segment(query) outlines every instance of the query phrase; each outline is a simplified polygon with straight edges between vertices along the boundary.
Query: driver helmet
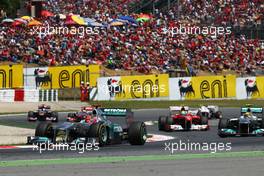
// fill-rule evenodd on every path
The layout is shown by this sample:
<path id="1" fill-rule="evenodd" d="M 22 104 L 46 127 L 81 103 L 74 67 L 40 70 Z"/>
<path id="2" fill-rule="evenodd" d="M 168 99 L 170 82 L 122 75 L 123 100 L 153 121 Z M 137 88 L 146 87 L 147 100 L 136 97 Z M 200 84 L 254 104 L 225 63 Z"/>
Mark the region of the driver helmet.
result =
<path id="1" fill-rule="evenodd" d="M 244 117 L 249 117 L 250 115 L 249 111 L 248 113 L 247 111 L 244 115 Z"/>

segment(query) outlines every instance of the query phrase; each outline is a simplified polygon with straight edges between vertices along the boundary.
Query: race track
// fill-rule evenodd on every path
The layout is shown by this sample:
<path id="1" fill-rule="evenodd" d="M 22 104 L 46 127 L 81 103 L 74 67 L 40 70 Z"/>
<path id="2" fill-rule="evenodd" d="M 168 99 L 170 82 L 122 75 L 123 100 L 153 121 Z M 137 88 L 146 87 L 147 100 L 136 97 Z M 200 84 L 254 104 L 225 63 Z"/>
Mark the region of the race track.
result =
<path id="1" fill-rule="evenodd" d="M 208 131 L 174 132 L 169 133 L 165 132 L 159 132 L 157 128 L 157 124 L 155 123 L 160 115 L 167 115 L 169 110 L 163 109 L 156 109 L 154 110 L 136 110 L 134 115 L 136 120 L 139 120 L 150 123 L 147 127 L 148 133 L 172 136 L 174 139 L 168 141 L 147 143 L 143 146 L 131 146 L 127 144 L 103 147 L 98 151 L 86 151 L 81 154 L 76 151 L 45 151 L 41 154 L 37 151 L 32 151 L 32 149 L 0 149 L 0 160 L 4 161 L 22 160 L 43 159 L 72 158 L 80 157 L 84 157 L 131 156 L 160 155 L 169 155 L 173 153 L 165 147 L 170 144 L 180 144 L 180 142 L 186 143 L 215 144 L 223 143 L 224 144 L 230 143 L 231 148 L 230 152 L 259 151 L 264 151 L 264 137 L 243 137 L 221 138 L 217 136 L 217 120 L 210 120 L 211 129 Z M 162 175 L 163 172 L 166 175 L 171 175 L 175 164 L 180 168 L 179 163 L 193 164 L 197 160 L 210 164 L 206 167 L 212 166 L 213 167 L 229 167 L 228 159 L 222 158 L 220 159 L 193 159 L 190 161 L 151 161 L 129 162 L 136 168 L 140 168 L 134 172 L 138 175 Z M 94 175 L 106 175 L 106 174 L 110 168 L 118 168 L 127 165 L 126 163 L 107 164 L 105 172 L 95 172 L 95 168 L 100 168 L 100 164 L 88 166 L 87 168 L 84 163 L 74 167 L 79 170 L 74 174 L 78 175 L 90 169 Z M 225 108 L 221 110 L 224 116 L 229 118 L 238 116 L 241 110 L 237 108 Z M 16 122 L 27 123 L 25 115 L 1 117 L 1 121 L 7 120 Z M 213 153 L 216 151 L 208 149 L 207 151 L 195 150 L 184 150 L 186 151 L 174 150 L 173 155 L 185 153 L 191 154 L 200 153 Z M 58 166 L 52 168 L 60 168 L 62 169 L 53 169 L 52 175 L 60 175 L 64 173 L 62 167 L 67 171 L 67 167 L 69 171 L 65 173 L 75 173 L 70 171 L 68 167 L 58 165 Z M 110 175 L 121 175 L 118 171 L 128 173 L 122 175 L 134 175 L 127 170 L 123 169 L 125 168 L 110 172 L 109 170 Z M 2 168 L 5 173 L 4 175 L 12 175 L 11 168 Z M 263 159 L 257 158 L 250 158 L 250 160 L 255 160 L 263 164 Z M 257 165 L 253 165 L 259 173 L 264 170 Z M 182 164 L 180 175 L 185 175 L 183 171 L 186 166 Z M 229 171 L 233 171 L 231 169 L 227 170 L 221 175 L 231 175 Z M 60 118 L 61 122 L 65 114 L 65 113 L 60 113 Z M 30 172 L 25 172 L 25 174 L 39 173 L 33 170 Z M 202 164 L 198 164 L 192 169 L 202 167 Z M 203 175 L 208 175 L 214 171 L 209 169 L 207 174 Z M 239 163 L 239 160 L 233 159 L 234 163 Z M 139 164 L 146 164 L 146 168 Z M 151 169 L 151 162 L 155 167 Z M 234 175 L 243 175 L 243 171 L 239 174 Z M 245 160 L 244 163 L 248 163 L 249 160 Z M 144 172 L 140 173 L 140 169 L 145 171 Z M 46 166 L 41 169 L 48 168 L 48 166 Z M 224 151 L 217 151 L 216 152 L 226 152 Z M 23 166 L 21 169 L 26 170 Z M 215 165 L 211 161 L 215 161 Z M 22 171 L 19 175 L 23 175 Z M 156 167 L 160 168 L 161 170 L 157 169 Z M 218 168 L 220 172 L 222 170 Z"/>

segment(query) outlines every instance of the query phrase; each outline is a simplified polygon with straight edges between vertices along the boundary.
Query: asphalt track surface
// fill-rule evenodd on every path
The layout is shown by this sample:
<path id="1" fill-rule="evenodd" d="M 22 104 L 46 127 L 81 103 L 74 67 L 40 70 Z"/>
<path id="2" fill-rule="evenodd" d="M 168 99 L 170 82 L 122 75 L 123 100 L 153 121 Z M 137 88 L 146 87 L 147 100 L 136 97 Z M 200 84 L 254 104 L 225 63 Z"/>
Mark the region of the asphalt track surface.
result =
<path id="1" fill-rule="evenodd" d="M 39 151 L 34 151 L 31 149 L 22 149 L 0 150 L 0 161 L 33 160 L 43 159 L 72 158 L 103 157 L 130 156 L 167 155 L 190 154 L 205 154 L 226 152 L 227 148 L 226 145 L 232 146 L 227 152 L 264 151 L 264 137 L 242 137 L 220 138 L 217 134 L 217 120 L 210 120 L 211 128 L 209 131 L 172 132 L 171 133 L 161 132 L 157 131 L 157 124 L 147 126 L 148 133 L 173 136 L 174 140 L 165 141 L 161 142 L 147 143 L 143 146 L 131 146 L 128 144 L 117 145 L 104 147 L 97 151 L 86 151 L 80 154 L 78 151 L 43 151 L 40 155 Z M 88 175 L 210 175 L 218 173 L 217 175 L 264 175 L 260 172 L 264 172 L 263 163 L 263 157 L 236 157 L 232 158 L 201 158 L 182 160 L 143 161 L 116 162 L 91 164 L 73 164 L 69 167 L 68 165 L 58 165 L 35 167 L 32 165 L 20 167 L 0 167 L 0 175 L 66 175 L 82 175 L 88 173 L 92 173 Z M 135 120 L 148 121 L 156 121 L 160 115 L 167 115 L 169 110 L 163 109 L 157 109 L 153 110 L 136 110 L 134 114 Z M 207 145 L 206 151 L 198 150 L 180 150 L 179 145 L 183 143 L 187 144 L 198 143 L 202 146 Z M 221 110 L 224 117 L 230 118 L 239 116 L 240 108 L 225 108 Z M 1 120 L 6 120 L 26 123 L 26 116 L 17 116 L 1 117 Z M 221 144 L 221 150 L 215 150 L 215 146 Z M 65 113 L 60 113 L 60 119 L 64 119 Z M 172 154 L 172 144 L 175 148 Z"/>

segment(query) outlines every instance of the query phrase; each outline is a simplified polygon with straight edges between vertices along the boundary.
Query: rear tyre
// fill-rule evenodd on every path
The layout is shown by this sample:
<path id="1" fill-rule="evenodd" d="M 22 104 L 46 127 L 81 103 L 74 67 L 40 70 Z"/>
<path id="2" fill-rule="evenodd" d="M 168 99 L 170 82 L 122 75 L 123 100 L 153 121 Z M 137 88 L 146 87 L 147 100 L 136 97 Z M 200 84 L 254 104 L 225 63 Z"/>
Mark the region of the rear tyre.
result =
<path id="1" fill-rule="evenodd" d="M 144 145 L 146 141 L 147 137 L 147 133 L 146 126 L 143 122 L 134 122 L 129 126 L 128 133 L 128 140 L 131 145 Z"/>
<path id="2" fill-rule="evenodd" d="M 218 127 L 218 133 L 219 137 L 223 137 L 221 138 L 227 137 L 227 135 L 221 132 L 221 129 L 228 128 L 228 119 L 222 118 L 219 120 Z"/>
<path id="3" fill-rule="evenodd" d="M 41 137 L 45 137 L 52 138 L 53 136 L 53 128 L 52 123 L 48 122 L 40 122 L 37 126 L 35 132 L 35 136 Z"/>
<path id="4" fill-rule="evenodd" d="M 201 125 L 208 125 L 208 116 L 202 115 L 201 118 Z"/>
<path id="5" fill-rule="evenodd" d="M 216 117 L 214 118 L 220 119 L 222 117 L 222 113 L 219 111 L 217 111 L 214 116 Z"/>
<path id="6" fill-rule="evenodd" d="M 168 132 L 173 130 L 170 129 L 170 125 L 174 125 L 172 124 L 174 123 L 172 118 L 168 116 L 166 117 L 165 130 L 166 131 Z"/>
<path id="7" fill-rule="evenodd" d="M 261 128 L 264 129 L 264 118 L 262 118 L 261 123 Z"/>
<path id="8" fill-rule="evenodd" d="M 51 116 L 56 119 L 52 120 L 52 122 L 58 122 L 58 112 L 51 112 Z"/>
<path id="9" fill-rule="evenodd" d="M 34 117 L 34 112 L 33 111 L 29 111 L 28 113 L 28 117 L 27 120 L 29 121 L 33 121 L 29 118 L 31 117 Z"/>
<path id="10" fill-rule="evenodd" d="M 164 131 L 165 130 L 166 118 L 168 117 L 164 116 L 160 116 L 158 122 L 158 128 L 160 131 Z"/>

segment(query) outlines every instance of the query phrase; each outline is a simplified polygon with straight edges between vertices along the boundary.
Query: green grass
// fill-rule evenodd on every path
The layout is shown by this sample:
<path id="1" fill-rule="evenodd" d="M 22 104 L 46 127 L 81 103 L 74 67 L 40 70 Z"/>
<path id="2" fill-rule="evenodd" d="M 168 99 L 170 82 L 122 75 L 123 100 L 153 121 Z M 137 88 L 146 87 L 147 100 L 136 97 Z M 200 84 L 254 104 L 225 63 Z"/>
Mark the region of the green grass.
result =
<path id="1" fill-rule="evenodd" d="M 253 157 L 264 157 L 264 152 L 262 151 L 251 151 L 247 152 L 229 152 L 217 153 L 211 154 L 213 153 L 193 154 L 186 154 L 164 155 L 155 155 L 133 156 L 118 156 L 92 157 L 88 157 L 68 158 L 48 159 L 26 160 L 1 161 L 0 162 L 0 167 L 23 167 L 34 166 L 55 165 L 62 165 L 69 164 L 67 165 L 78 164 L 85 164 L 106 163 L 123 162 L 138 161 L 151 161 L 174 160 L 178 160 L 195 159 L 218 158 L 227 158 L 248 157 L 246 158 Z"/>
<path id="2" fill-rule="evenodd" d="M 198 107 L 202 105 L 217 105 L 221 107 L 239 107 L 244 106 L 247 104 L 255 104 L 253 105 L 264 107 L 264 100 L 195 100 L 175 101 L 143 101 L 139 100 L 141 101 L 97 101 L 89 102 L 93 105 L 101 105 L 102 107 L 115 108 L 125 108 L 140 109 L 163 108 L 167 108 L 170 106 L 180 105 L 184 105 L 194 107 Z"/>

